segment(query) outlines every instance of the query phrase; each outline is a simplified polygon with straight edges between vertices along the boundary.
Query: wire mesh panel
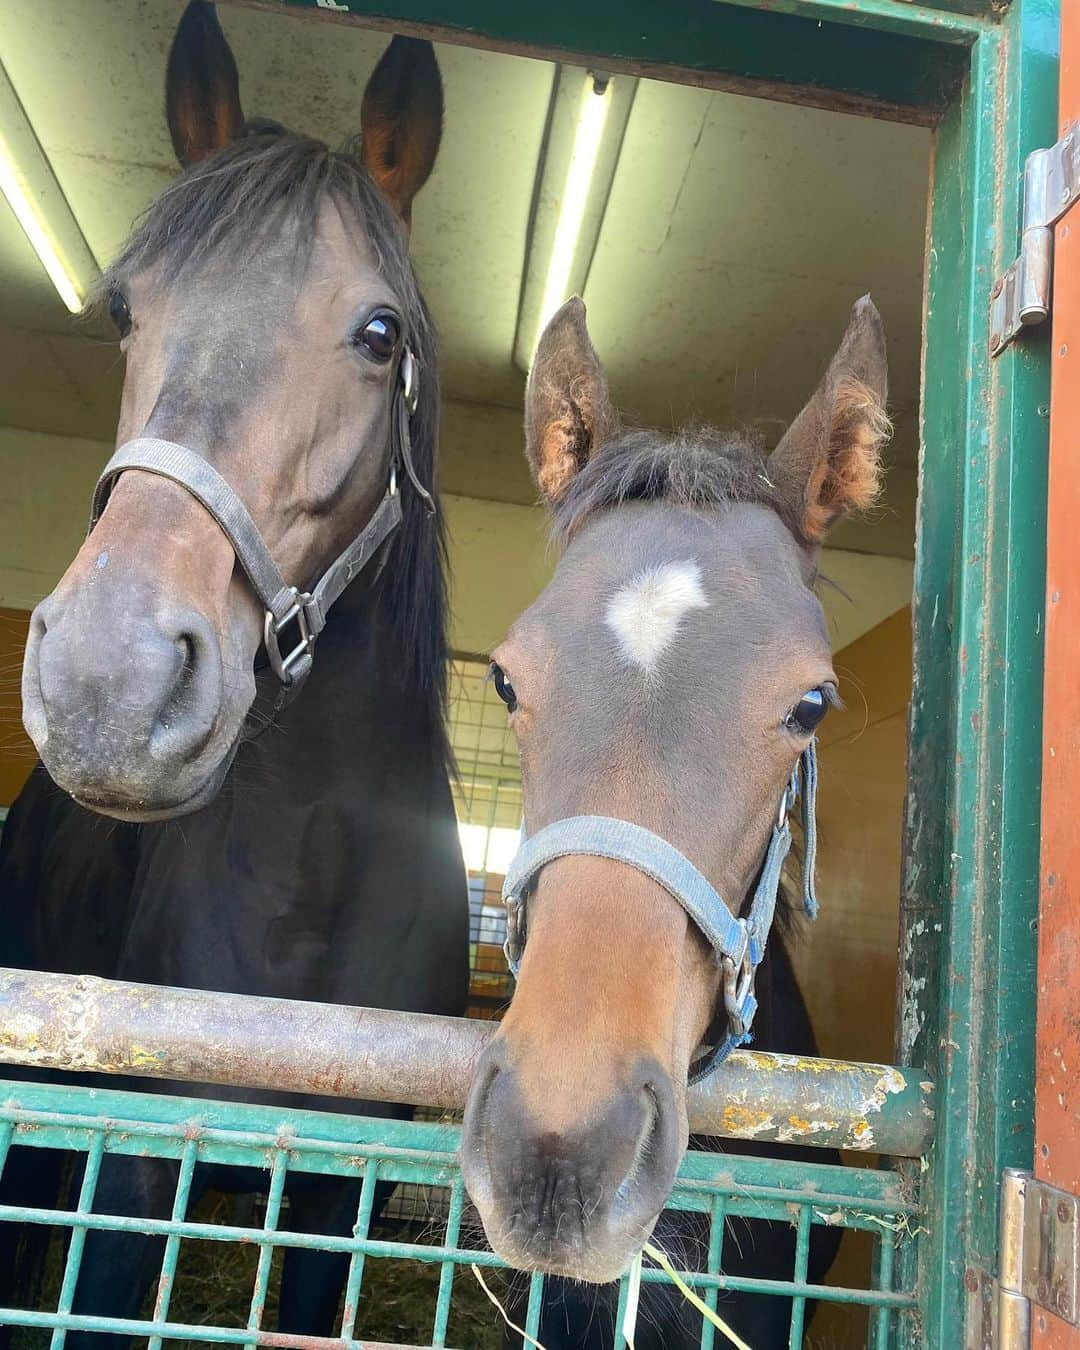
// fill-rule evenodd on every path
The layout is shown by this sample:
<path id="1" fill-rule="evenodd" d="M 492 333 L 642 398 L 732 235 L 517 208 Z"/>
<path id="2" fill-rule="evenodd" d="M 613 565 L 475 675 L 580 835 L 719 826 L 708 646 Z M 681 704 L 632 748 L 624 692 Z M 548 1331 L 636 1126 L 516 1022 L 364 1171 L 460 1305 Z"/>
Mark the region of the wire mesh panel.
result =
<path id="1" fill-rule="evenodd" d="M 450 662 L 450 739 L 458 775 L 452 790 L 468 873 L 470 901 L 470 1016 L 495 1017 L 511 996 L 512 985 L 502 950 L 505 937 L 505 912 L 501 899 L 501 887 L 507 864 L 517 846 L 522 816 L 521 776 L 516 744 L 507 724 L 506 709 L 489 682 L 486 663 L 458 659 Z"/>
<path id="2" fill-rule="evenodd" d="M 487 663 L 456 658 L 449 662 L 449 735 L 457 772 L 451 788 L 467 867 L 470 915 L 470 984 L 467 1017 L 497 1020 L 512 996 L 513 984 L 503 952 L 507 923 L 500 893 L 506 865 L 518 845 L 522 815 L 521 777 L 516 743 L 507 723 L 506 709 L 489 682 Z M 436 1187 L 400 1184 L 382 1212 L 385 1219 L 414 1227 L 427 1225 L 435 1215 L 445 1218 L 448 1192 Z M 444 1113 L 418 1108 L 417 1119 L 449 1123 L 460 1120 L 460 1113 Z"/>
<path id="3" fill-rule="evenodd" d="M 455 1309 L 464 1291 L 476 1289 L 476 1268 L 491 1280 L 502 1263 L 487 1248 L 469 1211 L 457 1162 L 457 1126 L 384 1120 L 53 1085 L 9 1084 L 0 1116 L 0 1170 L 19 1166 L 25 1148 L 74 1151 L 80 1163 L 68 1201 L 0 1206 L 0 1224 L 48 1225 L 68 1238 L 55 1278 L 36 1308 L 0 1309 L 0 1323 L 29 1328 L 60 1348 L 69 1329 L 126 1334 L 155 1350 L 168 1342 L 356 1348 L 407 1343 L 367 1340 L 362 1332 L 368 1292 L 382 1264 L 408 1261 L 429 1300 L 415 1344 L 473 1350 L 479 1337 L 454 1341 Z M 808 1299 L 857 1303 L 871 1309 L 872 1345 L 886 1346 L 896 1318 L 915 1308 L 914 1292 L 894 1287 L 897 1249 L 913 1230 L 918 1210 L 895 1173 L 708 1153 L 687 1154 L 669 1205 L 674 1215 L 697 1215 L 704 1237 L 699 1253 L 680 1279 L 722 1317 L 726 1300 L 738 1291 L 785 1299 L 790 1307 L 788 1345 L 801 1346 Z M 160 1266 L 152 1301 L 137 1318 L 112 1319 L 93 1312 L 73 1313 L 76 1286 L 89 1232 L 147 1233 L 159 1243 Z M 346 1254 L 349 1270 L 334 1337 L 289 1336 L 266 1329 L 277 1255 L 292 1247 Z M 195 1324 L 175 1314 L 183 1299 L 185 1256 L 197 1244 L 214 1244 L 219 1252 L 242 1247 L 251 1256 L 246 1281 L 229 1316 Z M 172 1200 L 166 1212 L 151 1216 L 102 1212 L 96 1195 L 104 1161 L 112 1155 L 169 1159 L 175 1164 Z M 283 1222 L 283 1204 L 291 1177 L 320 1173 L 352 1181 L 356 1189 L 355 1219 L 348 1234 L 291 1231 Z M 864 1289 L 812 1285 L 808 1266 L 815 1227 L 862 1228 L 873 1237 L 877 1255 Z M 257 1219 L 207 1220 L 193 1212 L 197 1168 L 258 1168 L 266 1198 Z M 791 1272 L 773 1280 L 724 1272 L 739 1221 L 765 1219 L 795 1234 Z M 409 1242 L 379 1236 L 372 1226 L 381 1182 L 411 1182 L 445 1194 L 445 1212 Z M 539 1336 L 544 1280 L 534 1273 L 517 1292 L 525 1333 Z M 696 1318 L 702 1350 L 727 1341 L 687 1303 L 687 1315 Z M 642 1284 L 671 1283 L 664 1270 L 646 1267 Z M 628 1289 L 624 1279 L 615 1324 L 620 1327 Z"/>

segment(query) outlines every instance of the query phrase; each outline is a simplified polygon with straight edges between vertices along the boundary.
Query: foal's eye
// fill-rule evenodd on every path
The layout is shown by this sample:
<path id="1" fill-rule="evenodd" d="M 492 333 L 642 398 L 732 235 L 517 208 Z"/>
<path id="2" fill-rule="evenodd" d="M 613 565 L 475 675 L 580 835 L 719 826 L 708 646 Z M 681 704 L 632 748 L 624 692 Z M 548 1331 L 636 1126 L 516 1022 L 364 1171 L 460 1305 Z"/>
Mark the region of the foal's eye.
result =
<path id="1" fill-rule="evenodd" d="M 490 675 L 497 694 L 507 707 L 509 712 L 515 711 L 517 704 L 517 698 L 511 682 L 506 674 L 500 666 L 493 662 L 490 669 Z"/>
<path id="2" fill-rule="evenodd" d="M 382 363 L 389 361 L 396 351 L 401 335 L 401 325 L 396 316 L 386 311 L 380 311 L 369 318 L 354 334 L 353 344 L 371 358 Z"/>
<path id="3" fill-rule="evenodd" d="M 125 338 L 131 330 L 132 320 L 127 300 L 119 290 L 112 290 L 109 299 L 109 315 L 120 337 Z"/>
<path id="4" fill-rule="evenodd" d="M 806 692 L 787 716 L 786 721 L 788 728 L 796 734 L 809 736 L 813 734 L 823 719 L 833 700 L 832 692 L 826 686 L 820 686 Z"/>

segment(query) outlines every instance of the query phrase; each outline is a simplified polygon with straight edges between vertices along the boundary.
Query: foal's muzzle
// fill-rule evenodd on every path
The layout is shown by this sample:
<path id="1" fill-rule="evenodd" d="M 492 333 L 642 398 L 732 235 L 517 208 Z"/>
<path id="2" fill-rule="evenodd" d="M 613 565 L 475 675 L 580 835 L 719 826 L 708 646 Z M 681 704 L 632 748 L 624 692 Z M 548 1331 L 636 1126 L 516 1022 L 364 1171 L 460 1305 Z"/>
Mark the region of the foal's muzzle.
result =
<path id="1" fill-rule="evenodd" d="M 677 1106 L 669 1077 L 657 1062 L 643 1060 L 606 1101 L 568 1129 L 551 1129 L 527 1102 L 518 1073 L 507 1063 L 504 1044 L 497 1038 L 480 1059 L 466 1112 L 462 1141 L 462 1174 L 494 1250 L 512 1265 L 601 1284 L 620 1277 L 647 1237 L 669 1194 L 686 1141 L 685 1117 Z"/>

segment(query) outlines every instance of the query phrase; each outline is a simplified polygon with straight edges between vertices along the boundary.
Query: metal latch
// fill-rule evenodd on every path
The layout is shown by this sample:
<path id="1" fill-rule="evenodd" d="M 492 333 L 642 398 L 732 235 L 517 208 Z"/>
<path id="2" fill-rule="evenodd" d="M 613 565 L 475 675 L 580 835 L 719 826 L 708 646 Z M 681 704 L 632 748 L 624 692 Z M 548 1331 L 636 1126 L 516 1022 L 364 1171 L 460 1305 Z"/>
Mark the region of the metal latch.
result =
<path id="1" fill-rule="evenodd" d="M 1025 327 L 1041 324 L 1047 319 L 1050 309 L 1054 225 L 1080 196 L 1080 129 L 1072 128 L 1052 147 L 1033 151 L 1026 160 L 1024 177 L 1023 220 L 1020 254 L 994 286 L 990 308 L 990 356 L 998 356 Z"/>
<path id="2" fill-rule="evenodd" d="M 1030 1173 L 1010 1168 L 1003 1173 L 1000 1219 L 999 1272 L 993 1345 L 999 1350 L 1026 1350 L 1030 1345 L 1032 1307 L 1050 1312 L 1072 1327 L 1080 1326 L 1080 1198 L 1035 1179 Z"/>

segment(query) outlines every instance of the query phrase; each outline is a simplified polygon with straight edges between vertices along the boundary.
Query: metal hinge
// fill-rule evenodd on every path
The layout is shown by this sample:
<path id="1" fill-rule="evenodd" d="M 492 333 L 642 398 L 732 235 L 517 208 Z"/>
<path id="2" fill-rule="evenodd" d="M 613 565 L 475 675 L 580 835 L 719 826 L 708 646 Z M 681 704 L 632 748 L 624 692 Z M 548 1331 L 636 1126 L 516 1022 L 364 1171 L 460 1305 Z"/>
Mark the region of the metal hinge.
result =
<path id="1" fill-rule="evenodd" d="M 1054 225 L 1080 196 L 1080 129 L 1071 128 L 1053 147 L 1032 151 L 1025 163 L 1022 236 L 1019 256 L 995 284 L 990 303 L 990 350 L 992 356 L 998 356 L 1025 327 L 1041 324 L 1047 319 L 1050 309 Z"/>
<path id="2" fill-rule="evenodd" d="M 1080 1326 L 1080 1198 L 1035 1179 L 1030 1173 L 1009 1168 L 1003 1173 L 1000 1216 L 999 1272 L 991 1314 L 992 1328 L 988 1342 L 996 1350 L 1029 1350 L 1033 1312 L 1048 1311 L 1072 1327 Z"/>

